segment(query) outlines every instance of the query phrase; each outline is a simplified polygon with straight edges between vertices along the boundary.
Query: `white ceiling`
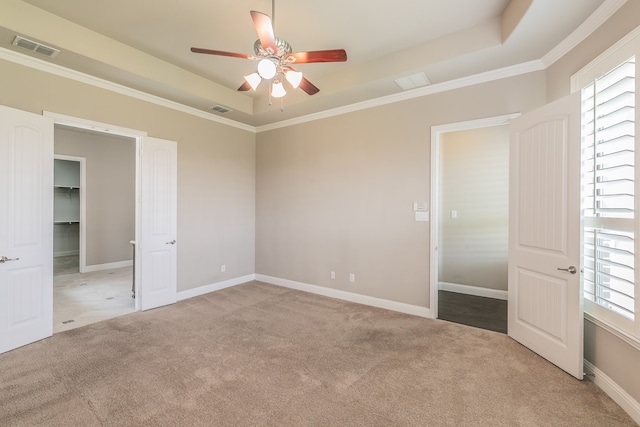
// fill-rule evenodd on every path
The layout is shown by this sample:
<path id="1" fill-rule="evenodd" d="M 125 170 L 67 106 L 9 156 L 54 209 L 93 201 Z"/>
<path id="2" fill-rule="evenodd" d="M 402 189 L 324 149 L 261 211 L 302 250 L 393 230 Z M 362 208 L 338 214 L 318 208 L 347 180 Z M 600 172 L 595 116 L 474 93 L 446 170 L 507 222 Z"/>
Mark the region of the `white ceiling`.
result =
<path id="1" fill-rule="evenodd" d="M 322 0 L 275 0 L 275 34 L 291 43 L 294 51 L 302 51 L 344 48 L 348 55 L 347 63 L 301 64 L 296 67 L 321 91 L 312 97 L 299 90 L 289 89 L 282 113 L 279 101 L 269 107 L 264 84 L 255 92 L 237 92 L 243 76 L 254 71 L 256 63 L 250 60 L 190 53 L 191 46 L 241 53 L 251 54 L 257 37 L 249 12 L 254 9 L 272 16 L 272 0 L 63 0 L 1 0 L 6 6 L 0 6 L 0 47 L 24 52 L 10 45 L 16 34 L 59 48 L 62 52 L 51 62 L 172 100 L 205 111 L 216 103 L 231 108 L 223 117 L 254 126 L 258 126 L 402 92 L 393 79 L 424 71 L 432 85 L 542 58 L 567 37 L 603 4 L 606 0 L 533 0 L 511 34 L 503 31 L 503 12 L 516 10 L 531 0 L 502 0 Z"/>

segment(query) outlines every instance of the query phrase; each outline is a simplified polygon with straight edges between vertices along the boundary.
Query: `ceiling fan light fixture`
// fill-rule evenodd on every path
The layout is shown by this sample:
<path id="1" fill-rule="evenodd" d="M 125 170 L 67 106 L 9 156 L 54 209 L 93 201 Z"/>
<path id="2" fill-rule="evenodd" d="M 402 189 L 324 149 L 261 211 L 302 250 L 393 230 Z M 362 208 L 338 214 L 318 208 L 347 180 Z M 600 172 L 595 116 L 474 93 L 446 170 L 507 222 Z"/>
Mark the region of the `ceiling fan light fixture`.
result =
<path id="1" fill-rule="evenodd" d="M 256 90 L 262 80 L 261 76 L 256 72 L 253 73 L 249 75 L 245 76 L 244 77 L 244 78 L 254 91 Z"/>
<path id="2" fill-rule="evenodd" d="M 275 80 L 272 86 L 272 89 L 271 96 L 275 98 L 280 98 L 285 96 L 286 94 L 286 90 L 285 90 L 283 85 L 280 81 L 276 80 Z"/>
<path id="3" fill-rule="evenodd" d="M 291 85 L 294 89 L 298 88 L 302 80 L 303 76 L 302 72 L 295 71 L 291 70 L 290 70 L 286 72 L 285 77 L 286 79 Z"/>
<path id="4" fill-rule="evenodd" d="M 244 77 L 244 81 L 237 90 L 241 91 L 256 90 L 263 79 L 268 80 L 269 90 L 269 105 L 271 105 L 271 98 L 281 98 L 287 94 L 282 82 L 286 80 L 295 89 L 300 88 L 309 95 L 313 95 L 319 92 L 318 88 L 301 74 L 290 67 L 292 63 L 300 64 L 330 62 L 344 62 L 348 59 L 345 49 L 335 49 L 311 51 L 293 52 L 291 45 L 285 40 L 275 37 L 274 26 L 275 20 L 261 12 L 251 10 L 250 13 L 258 38 L 254 43 L 254 49 L 255 55 L 250 55 L 238 53 L 192 47 L 191 52 L 197 53 L 246 59 L 258 62 L 257 73 L 253 73 Z M 272 0 L 272 16 L 275 16 L 275 0 Z"/>
<path id="5" fill-rule="evenodd" d="M 272 60 L 268 58 L 263 58 L 258 64 L 258 74 L 264 79 L 268 80 L 273 78 L 276 74 L 277 69 L 276 65 Z"/>

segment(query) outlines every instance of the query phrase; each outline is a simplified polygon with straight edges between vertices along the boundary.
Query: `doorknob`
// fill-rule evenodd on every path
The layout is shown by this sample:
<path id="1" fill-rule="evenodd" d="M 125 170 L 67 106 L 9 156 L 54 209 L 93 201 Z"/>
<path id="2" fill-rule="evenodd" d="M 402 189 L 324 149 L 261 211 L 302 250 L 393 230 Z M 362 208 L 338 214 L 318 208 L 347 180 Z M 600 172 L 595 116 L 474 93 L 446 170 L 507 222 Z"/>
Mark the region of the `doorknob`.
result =
<path id="1" fill-rule="evenodd" d="M 15 258 L 11 259 L 6 257 L 7 256 L 1 256 L 0 259 L 0 263 L 4 263 L 8 261 L 15 261 L 19 260 L 19 258 Z"/>
<path id="2" fill-rule="evenodd" d="M 564 271 L 566 271 L 572 274 L 576 274 L 577 272 L 577 271 L 576 267 L 572 266 L 571 266 L 567 268 L 557 268 L 557 270 Z"/>
<path id="3" fill-rule="evenodd" d="M 174 240 L 170 241 L 171 242 L 166 242 L 166 244 L 169 244 L 174 245 L 176 242 L 175 238 Z"/>

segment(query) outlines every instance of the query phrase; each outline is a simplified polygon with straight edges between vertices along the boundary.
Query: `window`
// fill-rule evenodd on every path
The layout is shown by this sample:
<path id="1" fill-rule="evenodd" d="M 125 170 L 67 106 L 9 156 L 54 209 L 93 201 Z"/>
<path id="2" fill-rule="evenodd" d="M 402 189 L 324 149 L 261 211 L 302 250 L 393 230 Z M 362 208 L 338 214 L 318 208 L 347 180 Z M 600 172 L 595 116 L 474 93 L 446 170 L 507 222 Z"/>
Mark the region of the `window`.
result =
<path id="1" fill-rule="evenodd" d="M 635 223 L 635 56 L 595 81 L 582 90 L 582 184 L 584 298 L 631 321 L 635 320 Z"/>
<path id="2" fill-rule="evenodd" d="M 640 344 L 640 286 L 638 282 L 639 273 L 640 243 L 636 237 L 640 235 L 640 204 L 636 199 L 640 183 L 640 170 L 635 167 L 637 163 L 636 142 L 638 119 L 636 84 L 636 56 L 640 54 L 640 30 L 599 57 L 573 78 L 574 89 L 581 89 L 582 111 L 582 263 L 585 312 L 616 331 Z"/>

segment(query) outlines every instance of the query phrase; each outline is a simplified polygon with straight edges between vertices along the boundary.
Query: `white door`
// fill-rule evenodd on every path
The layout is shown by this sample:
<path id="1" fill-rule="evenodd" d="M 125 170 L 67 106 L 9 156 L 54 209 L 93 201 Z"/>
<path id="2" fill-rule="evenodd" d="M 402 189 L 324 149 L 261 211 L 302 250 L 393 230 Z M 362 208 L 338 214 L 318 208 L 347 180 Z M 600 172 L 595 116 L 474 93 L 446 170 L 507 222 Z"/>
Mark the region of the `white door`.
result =
<path id="1" fill-rule="evenodd" d="M 177 302 L 177 275 L 176 270 L 177 238 L 176 234 L 177 210 L 177 142 L 145 137 L 142 141 L 141 156 L 141 199 L 140 203 L 141 217 L 140 231 L 136 253 L 136 268 L 139 273 L 138 280 L 139 288 L 136 294 L 140 299 L 140 309 L 146 310 Z"/>
<path id="2" fill-rule="evenodd" d="M 52 335 L 53 326 L 53 119 L 7 107 L 0 106 L 0 354 Z"/>
<path id="3" fill-rule="evenodd" d="M 508 299 L 508 335 L 577 378 L 583 379 L 583 315 L 580 259 L 580 94 L 576 93 L 513 120 L 511 124 L 510 176 L 509 294 Z"/>

